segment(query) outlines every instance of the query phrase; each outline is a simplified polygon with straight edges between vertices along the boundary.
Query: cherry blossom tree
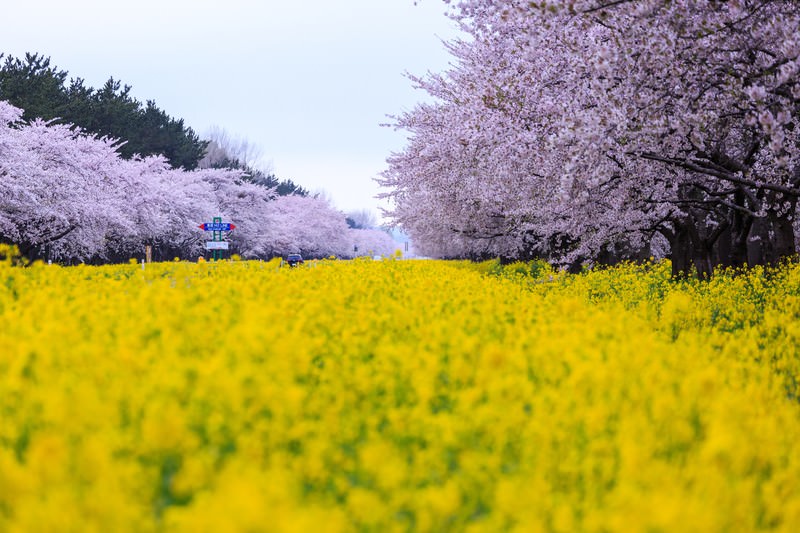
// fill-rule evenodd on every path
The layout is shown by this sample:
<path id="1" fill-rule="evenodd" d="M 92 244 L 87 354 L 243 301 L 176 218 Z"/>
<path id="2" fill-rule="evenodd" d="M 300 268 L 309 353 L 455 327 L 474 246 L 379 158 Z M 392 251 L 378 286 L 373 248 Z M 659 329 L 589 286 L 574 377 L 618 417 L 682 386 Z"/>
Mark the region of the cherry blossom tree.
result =
<path id="1" fill-rule="evenodd" d="M 320 198 L 297 196 L 279 196 L 269 204 L 263 223 L 263 237 L 266 244 L 265 252 L 272 256 L 281 256 L 291 253 L 299 253 L 308 258 L 314 257 L 319 258 L 331 256 L 343 257 L 347 255 L 352 246 L 348 237 L 348 230 L 344 214 L 336 210 L 325 200 Z"/>
<path id="2" fill-rule="evenodd" d="M 117 192 L 115 180 L 117 157 L 115 144 L 110 140 L 84 136 L 66 126 L 49 124 L 38 119 L 23 127 L 13 127 L 20 111 L 0 101 L 0 239 L 19 245 L 23 253 L 35 256 L 46 253 L 54 258 L 67 257 L 86 259 L 102 250 L 109 234 L 130 232 L 129 221 L 122 216 L 123 199 Z"/>
<path id="3" fill-rule="evenodd" d="M 397 244 L 388 233 L 379 229 L 368 229 L 356 228 L 358 229 L 348 229 L 347 238 L 352 244 L 352 250 L 343 255 L 346 257 L 369 256 L 388 256 L 392 255 L 397 247 Z"/>
<path id="4" fill-rule="evenodd" d="M 203 233 L 198 226 L 220 214 L 219 197 L 214 188 L 206 178 L 210 172 L 206 170 L 186 171 L 171 168 L 168 162 L 162 157 L 157 156 L 120 162 L 120 173 L 117 183 L 125 187 L 126 200 L 124 213 L 127 219 L 133 222 L 133 231 L 116 237 L 111 244 L 111 257 L 119 259 L 141 254 L 143 245 L 151 245 L 156 259 L 166 260 L 176 257 L 192 258 L 203 255 Z M 226 175 L 231 182 L 237 178 L 238 173 Z M 211 171 L 211 175 L 218 173 L 225 175 L 227 171 Z"/>
<path id="5" fill-rule="evenodd" d="M 237 229 L 227 236 L 234 251 L 248 258 L 266 258 L 298 250 L 309 257 L 346 256 L 355 241 L 384 254 L 386 243 L 373 234 L 355 234 L 347 227 L 344 214 L 335 210 L 324 200 L 294 196 L 276 197 L 275 189 L 248 182 L 242 170 L 222 169 L 202 169 L 191 171 L 172 168 L 163 156 L 137 157 L 127 160 L 119 157 L 117 141 L 84 134 L 78 128 L 35 120 L 29 123 L 21 121 L 22 111 L 0 100 L 0 241 L 19 245 L 23 253 L 30 258 L 49 258 L 62 261 L 120 261 L 141 253 L 145 245 L 152 245 L 156 259 L 191 258 L 204 253 L 203 244 L 207 236 L 198 226 L 218 215 L 235 224 Z"/>
<path id="6" fill-rule="evenodd" d="M 795 250 L 795 219 L 800 183 L 796 121 L 798 113 L 799 14 L 796 2 L 732 0 L 728 2 L 571 0 L 539 2 L 515 0 L 463 0 L 453 7 L 452 15 L 471 38 L 448 45 L 457 62 L 449 72 L 413 80 L 437 99 L 435 105 L 423 105 L 396 119 L 396 125 L 413 133 L 406 151 L 393 155 L 382 180 L 395 204 L 393 215 L 422 247 L 447 245 L 464 253 L 505 249 L 514 255 L 536 254 L 572 260 L 601 258 L 604 253 L 646 249 L 654 240 L 666 238 L 676 275 L 694 268 L 704 276 L 716 265 L 773 263 Z"/>

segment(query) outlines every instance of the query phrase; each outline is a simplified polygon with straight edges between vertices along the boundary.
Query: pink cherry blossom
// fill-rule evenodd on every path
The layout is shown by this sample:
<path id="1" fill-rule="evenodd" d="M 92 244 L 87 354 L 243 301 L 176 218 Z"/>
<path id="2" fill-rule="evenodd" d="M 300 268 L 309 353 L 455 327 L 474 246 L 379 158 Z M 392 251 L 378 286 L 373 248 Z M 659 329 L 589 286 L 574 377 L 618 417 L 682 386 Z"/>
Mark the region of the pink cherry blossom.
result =
<path id="1" fill-rule="evenodd" d="M 789 0 L 711 2 L 652 0 L 610 2 L 603 0 L 464 0 L 451 4 L 451 16 L 460 23 L 467 37 L 448 44 L 454 65 L 446 72 L 411 79 L 435 99 L 395 118 L 394 125 L 411 133 L 406 149 L 391 156 L 381 181 L 394 205 L 389 214 L 412 236 L 418 248 L 434 256 L 542 256 L 567 263 L 600 261 L 647 255 L 651 248 L 670 254 L 676 274 L 693 267 L 707 275 L 716 264 L 770 263 L 794 252 L 797 197 L 800 193 L 800 146 L 797 123 L 800 10 Z"/>
<path id="2" fill-rule="evenodd" d="M 231 242 L 231 251 L 248 258 L 264 258 L 300 251 L 310 257 L 347 256 L 356 241 L 385 254 L 386 243 L 369 234 L 355 234 L 346 226 L 345 215 L 318 198 L 276 197 L 273 190 L 247 182 L 240 171 L 220 169 L 183 170 L 171 168 L 162 156 L 122 160 L 117 151 L 118 141 L 85 135 L 76 128 L 37 120 L 30 123 L 20 122 L 22 111 L 0 100 L 0 241 L 17 244 L 26 256 L 70 262 L 121 260 L 142 255 L 146 245 L 151 246 L 156 259 L 195 258 L 205 253 L 203 242 L 211 237 L 197 226 L 218 216 L 237 227 L 224 237 Z"/>

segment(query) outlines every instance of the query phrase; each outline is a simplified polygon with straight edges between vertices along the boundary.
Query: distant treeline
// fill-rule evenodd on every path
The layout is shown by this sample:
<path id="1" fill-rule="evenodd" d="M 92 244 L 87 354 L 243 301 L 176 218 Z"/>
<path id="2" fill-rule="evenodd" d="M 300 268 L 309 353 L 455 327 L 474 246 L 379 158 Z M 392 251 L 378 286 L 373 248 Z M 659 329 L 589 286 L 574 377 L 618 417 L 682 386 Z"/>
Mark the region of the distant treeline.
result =
<path id="1" fill-rule="evenodd" d="M 87 133 L 118 139 L 125 142 L 117 149 L 123 158 L 129 158 L 135 154 L 144 156 L 163 154 L 173 168 L 195 169 L 203 156 L 207 145 L 182 119 L 175 119 L 159 108 L 152 99 L 144 104 L 130 95 L 131 86 L 122 84 L 111 77 L 100 90 L 86 86 L 82 78 L 68 78 L 68 72 L 50 65 L 50 58 L 35 54 L 26 54 L 24 60 L 0 54 L 0 60 L 4 59 L 0 73 L 0 98 L 24 110 L 23 120 L 39 118 L 77 125 Z"/>
<path id="2" fill-rule="evenodd" d="M 246 180 L 275 190 L 278 195 L 308 195 L 307 190 L 288 179 L 280 180 L 272 174 L 250 167 L 233 153 L 226 153 L 225 147 L 214 146 L 214 157 L 208 157 L 209 141 L 201 139 L 182 119 L 173 118 L 157 106 L 153 99 L 143 103 L 129 95 L 132 87 L 110 77 L 101 90 L 86 86 L 82 78 L 69 78 L 68 72 L 51 65 L 50 58 L 37 54 L 26 53 L 24 60 L 0 53 L 0 101 L 4 100 L 24 111 L 23 119 L 27 121 L 40 118 L 78 126 L 86 133 L 119 140 L 118 153 L 127 160 L 136 154 L 142 156 L 163 155 L 172 167 L 192 170 L 199 167 L 228 168 L 244 171 Z"/>

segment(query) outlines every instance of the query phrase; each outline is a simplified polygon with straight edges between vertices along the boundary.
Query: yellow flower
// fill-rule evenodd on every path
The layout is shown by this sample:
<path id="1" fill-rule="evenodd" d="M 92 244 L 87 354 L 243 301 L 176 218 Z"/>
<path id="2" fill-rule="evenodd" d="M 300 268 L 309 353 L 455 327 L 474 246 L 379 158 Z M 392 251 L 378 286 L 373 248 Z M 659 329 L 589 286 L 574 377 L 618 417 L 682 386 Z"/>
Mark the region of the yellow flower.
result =
<path id="1" fill-rule="evenodd" d="M 176 262 L 69 267 L 34 264 L 21 268 L 0 248 L 0 531 L 647 531 L 792 531 L 800 516 L 800 324 L 800 266 L 722 273 L 708 282 L 671 281 L 669 263 L 628 264 L 573 276 L 538 262 L 511 264 L 432 261 L 320 261 L 303 270 L 280 269 L 280 258 L 269 261 Z"/>

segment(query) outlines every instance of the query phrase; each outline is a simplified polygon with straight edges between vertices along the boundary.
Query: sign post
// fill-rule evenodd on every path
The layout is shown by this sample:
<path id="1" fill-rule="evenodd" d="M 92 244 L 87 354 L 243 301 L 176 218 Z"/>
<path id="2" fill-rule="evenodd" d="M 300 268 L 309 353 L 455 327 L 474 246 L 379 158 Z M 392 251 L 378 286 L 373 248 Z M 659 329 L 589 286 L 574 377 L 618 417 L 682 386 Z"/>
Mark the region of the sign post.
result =
<path id="1" fill-rule="evenodd" d="M 213 236 L 212 241 L 215 242 L 219 242 L 222 240 L 221 235 L 221 231 L 215 229 L 212 233 Z M 212 251 L 212 256 L 215 261 L 221 259 L 222 250 L 214 249 Z M 217 224 L 221 224 L 223 218 L 219 217 L 213 217 L 213 223 Z"/>
<path id="2" fill-rule="evenodd" d="M 212 231 L 212 241 L 206 241 L 206 249 L 212 251 L 212 259 L 216 261 L 222 258 L 222 250 L 228 250 L 228 242 L 222 240 L 222 231 L 232 231 L 236 226 L 230 223 L 223 223 L 221 217 L 214 217 L 212 222 L 207 222 L 199 225 L 199 228 L 205 231 Z"/>

